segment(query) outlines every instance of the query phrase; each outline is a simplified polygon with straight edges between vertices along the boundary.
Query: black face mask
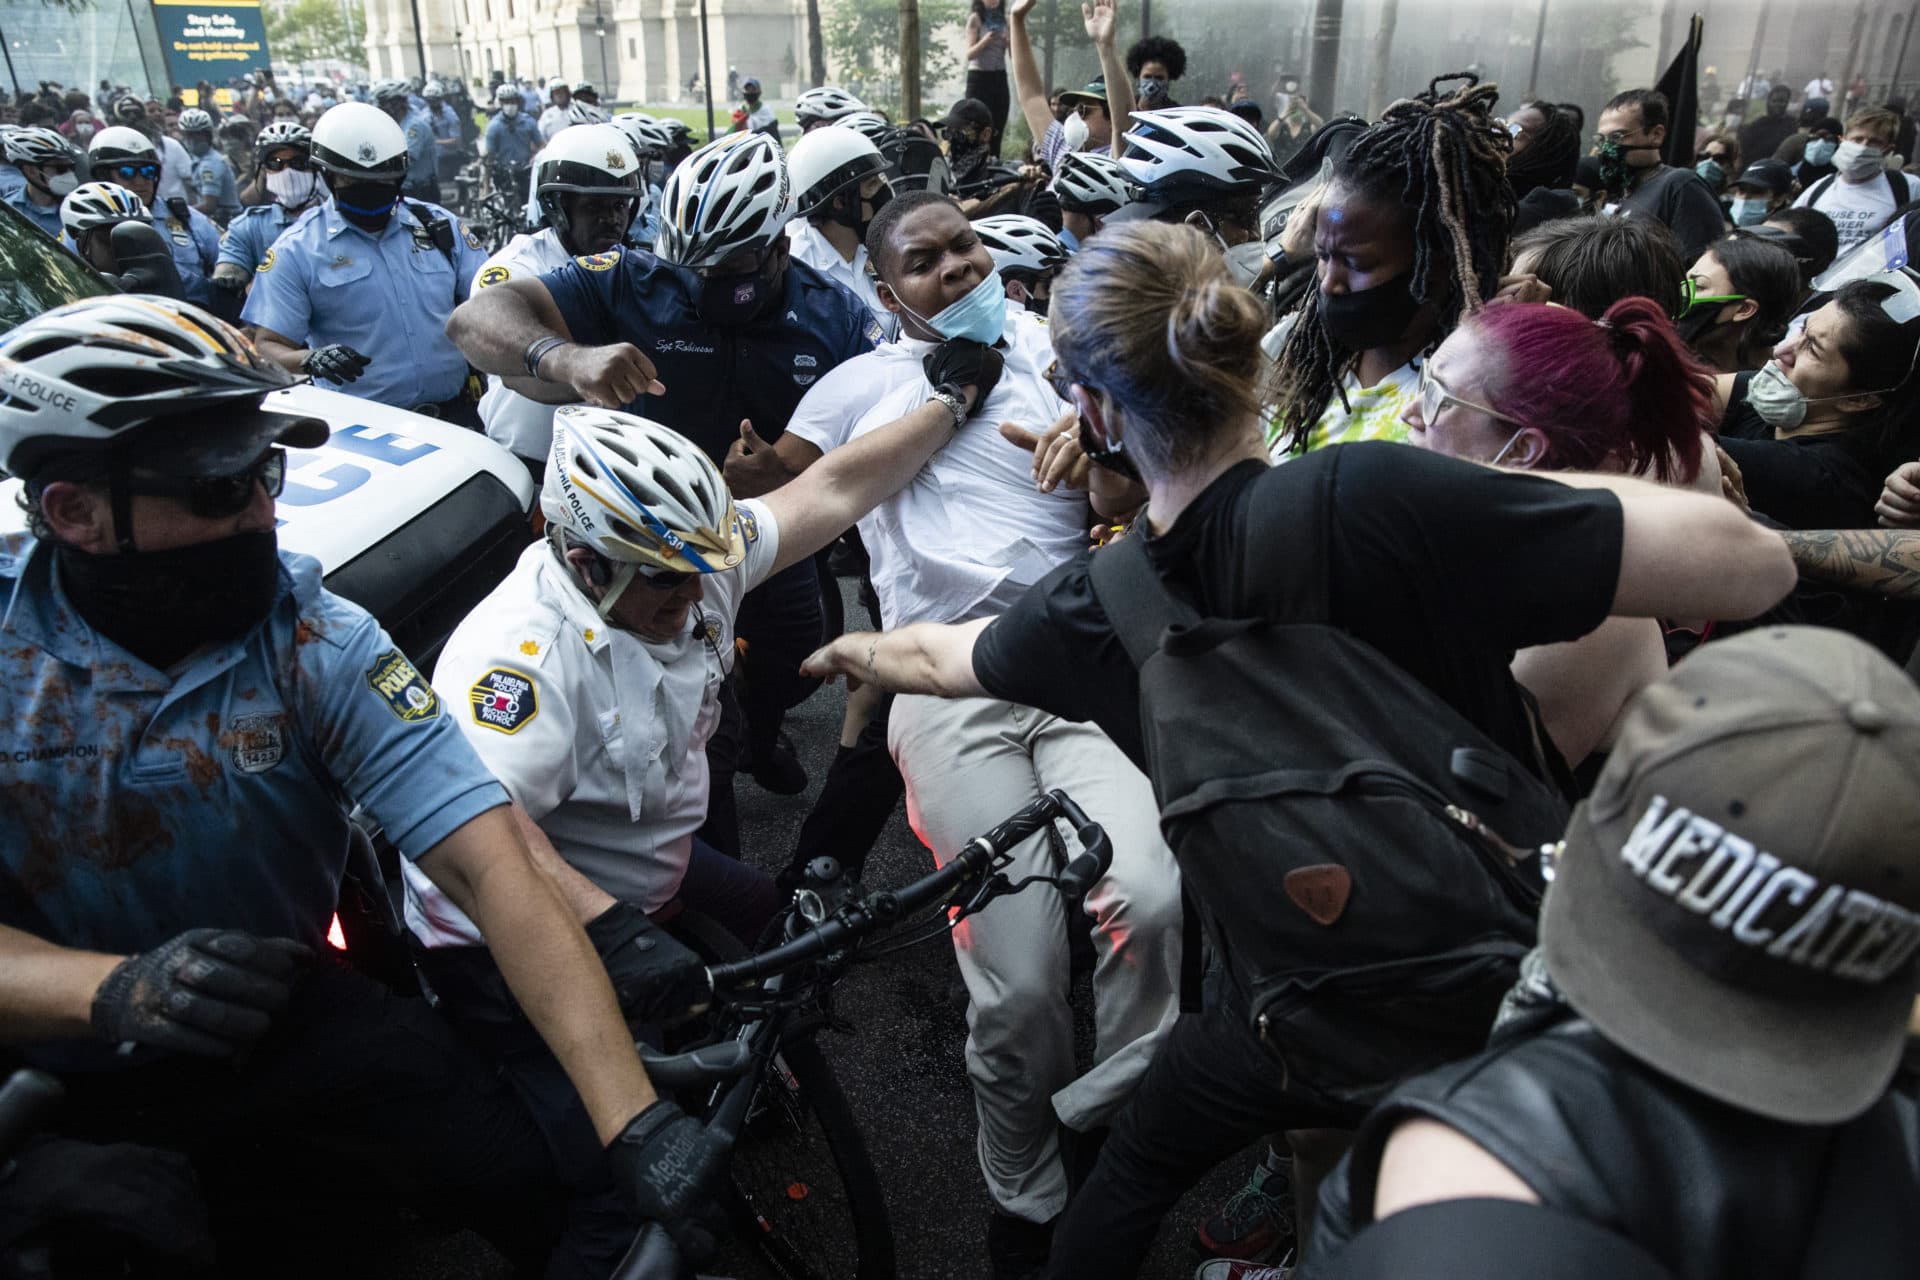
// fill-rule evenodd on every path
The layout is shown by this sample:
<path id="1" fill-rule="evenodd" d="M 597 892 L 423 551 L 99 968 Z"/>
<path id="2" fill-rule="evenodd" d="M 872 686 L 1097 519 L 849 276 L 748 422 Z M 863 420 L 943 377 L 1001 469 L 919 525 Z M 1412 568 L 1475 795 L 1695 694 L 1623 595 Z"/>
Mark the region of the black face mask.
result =
<path id="1" fill-rule="evenodd" d="M 697 306 L 698 315 L 705 323 L 725 327 L 738 327 L 750 323 L 766 310 L 776 299 L 771 260 L 752 273 L 707 277 L 702 280 Z"/>
<path id="2" fill-rule="evenodd" d="M 836 195 L 828 208 L 829 221 L 855 230 L 863 245 L 872 220 L 893 197 L 893 190 L 884 181 L 875 195 L 869 198 L 862 198 L 857 184 Z M 871 213 L 863 216 L 867 206 L 871 206 Z"/>
<path id="3" fill-rule="evenodd" d="M 341 184 L 333 189 L 335 205 L 347 221 L 356 226 L 371 232 L 381 232 L 391 219 L 400 196 L 403 183 L 354 182 Z"/>
<path id="4" fill-rule="evenodd" d="M 1140 472 L 1122 447 L 1105 445 L 1093 435 L 1085 418 L 1079 417 L 1077 427 L 1079 444 L 1083 452 L 1092 463 L 1134 481 L 1141 480 Z"/>
<path id="5" fill-rule="evenodd" d="M 1324 330 L 1331 339 L 1351 351 L 1360 352 L 1393 345 L 1405 338 L 1422 305 L 1413 298 L 1410 289 L 1412 276 L 1410 272 L 1369 289 L 1338 295 L 1322 292 L 1319 296 L 1319 313 Z"/>
<path id="6" fill-rule="evenodd" d="M 275 531 L 240 533 L 221 540 L 161 551 L 95 555 L 62 545 L 55 550 L 61 588 L 78 613 L 93 628 L 156 668 L 165 668 L 201 646 L 235 640 L 268 615 L 278 590 L 279 563 Z"/>
<path id="7" fill-rule="evenodd" d="M 1674 330 L 1686 345 L 1693 346 L 1707 333 L 1719 325 L 1724 304 L 1710 304 L 1697 307 L 1674 323 Z"/>

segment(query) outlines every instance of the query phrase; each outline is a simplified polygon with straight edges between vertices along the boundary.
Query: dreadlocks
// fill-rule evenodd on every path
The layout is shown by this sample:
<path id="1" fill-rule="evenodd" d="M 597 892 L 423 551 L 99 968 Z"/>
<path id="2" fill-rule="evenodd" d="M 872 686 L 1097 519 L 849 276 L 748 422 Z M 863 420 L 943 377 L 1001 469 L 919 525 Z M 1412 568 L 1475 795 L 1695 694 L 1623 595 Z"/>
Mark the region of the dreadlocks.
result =
<path id="1" fill-rule="evenodd" d="M 1328 184 L 1393 207 L 1412 210 L 1415 255 L 1408 289 L 1416 303 L 1434 303 L 1438 321 L 1431 343 L 1437 344 L 1457 323 L 1496 291 L 1514 214 L 1514 199 L 1505 177 L 1511 134 L 1491 116 L 1499 88 L 1465 72 L 1434 78 L 1426 93 L 1390 104 L 1380 121 L 1359 136 L 1335 167 Z M 1317 275 L 1303 297 L 1278 360 L 1275 425 L 1290 449 L 1299 451 L 1336 392 L 1343 378 L 1356 366 L 1360 353 L 1338 345 L 1326 333 L 1320 319 Z M 1465 85 L 1443 98 L 1439 85 L 1462 80 Z"/>

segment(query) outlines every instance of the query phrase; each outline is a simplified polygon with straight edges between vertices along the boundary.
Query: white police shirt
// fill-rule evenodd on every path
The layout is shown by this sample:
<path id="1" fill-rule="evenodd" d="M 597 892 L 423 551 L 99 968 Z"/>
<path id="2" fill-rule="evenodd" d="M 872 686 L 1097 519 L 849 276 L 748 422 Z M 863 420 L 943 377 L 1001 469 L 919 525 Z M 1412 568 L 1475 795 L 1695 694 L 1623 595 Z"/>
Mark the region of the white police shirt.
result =
<path id="1" fill-rule="evenodd" d="M 692 835 L 706 818 L 710 782 L 705 748 L 719 721 L 719 689 L 734 660 L 735 618 L 741 597 L 767 577 L 777 555 L 779 532 L 763 504 L 746 499 L 735 505 L 746 547 L 741 566 L 703 579 L 704 594 L 680 636 L 668 643 L 647 642 L 602 620 L 544 540 L 526 549 L 512 573 L 456 628 L 436 664 L 433 686 L 482 760 L 552 841 L 562 858 L 605 891 L 651 912 L 665 906 L 677 892 L 689 861 Z M 404 866 L 407 925 L 428 946 L 481 945 L 481 936 L 468 919 L 422 875 Z"/>
<path id="2" fill-rule="evenodd" d="M 853 260 L 847 261 L 821 230 L 802 216 L 789 219 L 786 229 L 793 258 L 815 268 L 852 292 L 864 303 L 880 327 L 885 339 L 889 341 L 899 337 L 901 319 L 884 307 L 878 297 L 875 280 L 867 269 L 868 255 L 865 245 L 857 246 Z"/>
<path id="3" fill-rule="evenodd" d="M 557 406 L 538 402 L 509 389 L 498 375 L 490 375 L 477 411 L 489 437 L 522 458 L 544 462 L 550 450 L 553 414 Z M 558 231 L 550 227 L 531 234 L 519 234 L 486 261 L 472 279 L 470 294 L 511 279 L 532 279 L 566 265 L 571 258 L 560 241 Z"/>
<path id="4" fill-rule="evenodd" d="M 954 622 L 1004 613 L 1033 583 L 1084 548 L 1091 512 L 1083 491 L 1040 492 L 1032 477 L 1033 455 L 999 435 L 998 423 L 1009 420 L 1040 433 L 1068 408 L 1043 376 L 1054 358 L 1045 323 L 1018 304 L 1009 303 L 1002 378 L 980 410 L 924 467 L 908 486 L 880 503 L 859 524 L 886 629 L 918 622 Z M 897 420 L 926 402 L 932 390 L 921 363 L 934 344 L 904 337 L 835 367 L 803 399 L 786 428 L 825 452 Z"/>

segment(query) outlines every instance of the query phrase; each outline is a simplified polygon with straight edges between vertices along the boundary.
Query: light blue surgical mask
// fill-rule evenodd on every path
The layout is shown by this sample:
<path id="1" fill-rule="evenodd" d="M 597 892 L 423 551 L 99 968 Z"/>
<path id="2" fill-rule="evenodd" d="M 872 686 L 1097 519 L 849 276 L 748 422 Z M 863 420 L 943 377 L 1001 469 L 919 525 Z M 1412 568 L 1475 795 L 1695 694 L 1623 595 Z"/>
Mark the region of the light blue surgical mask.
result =
<path id="1" fill-rule="evenodd" d="M 1767 201 L 1761 198 L 1735 196 L 1729 203 L 1729 213 L 1734 226 L 1743 227 L 1756 225 L 1764 221 L 1767 214 Z"/>
<path id="2" fill-rule="evenodd" d="M 903 309 L 946 339 L 968 339 L 990 346 L 999 341 L 1004 331 L 1006 316 L 1006 298 L 1004 285 L 996 271 L 989 271 L 972 290 L 930 318 L 921 316 L 901 303 Z"/>
<path id="3" fill-rule="evenodd" d="M 1806 162 L 1816 167 L 1827 165 L 1834 157 L 1837 145 L 1834 141 L 1823 139 L 1808 142 L 1804 154 Z"/>

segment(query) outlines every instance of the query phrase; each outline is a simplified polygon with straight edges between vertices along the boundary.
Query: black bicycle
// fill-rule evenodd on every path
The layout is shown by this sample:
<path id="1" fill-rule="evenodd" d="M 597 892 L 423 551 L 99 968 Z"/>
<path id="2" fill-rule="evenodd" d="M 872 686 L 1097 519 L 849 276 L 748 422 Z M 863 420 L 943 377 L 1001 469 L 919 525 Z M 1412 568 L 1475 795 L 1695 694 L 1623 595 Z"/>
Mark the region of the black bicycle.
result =
<path id="1" fill-rule="evenodd" d="M 641 1056 L 657 1089 L 697 1101 L 708 1128 L 730 1151 L 727 1187 L 721 1188 L 737 1234 L 750 1240 L 783 1280 L 887 1280 L 895 1274 L 895 1250 L 884 1198 L 857 1122 L 815 1037 L 835 1020 L 831 993 L 850 967 L 941 936 L 998 897 L 1020 892 L 1036 882 L 1051 884 L 1070 899 L 1080 899 L 1105 872 L 1113 856 L 1108 836 L 1063 792 L 1055 789 L 964 846 L 945 866 L 903 888 L 869 891 L 845 878 L 833 858 L 815 859 L 780 922 L 785 940 L 768 951 L 709 967 L 721 1035 L 690 1051 L 667 1055 L 642 1046 Z M 1071 825 L 1082 850 L 1054 874 L 1009 880 L 1010 849 L 1060 819 Z M 642 1231 L 614 1274 L 617 1280 L 679 1280 L 689 1273 L 665 1229 L 655 1224 Z M 908 921 L 929 905 L 937 909 Z"/>

